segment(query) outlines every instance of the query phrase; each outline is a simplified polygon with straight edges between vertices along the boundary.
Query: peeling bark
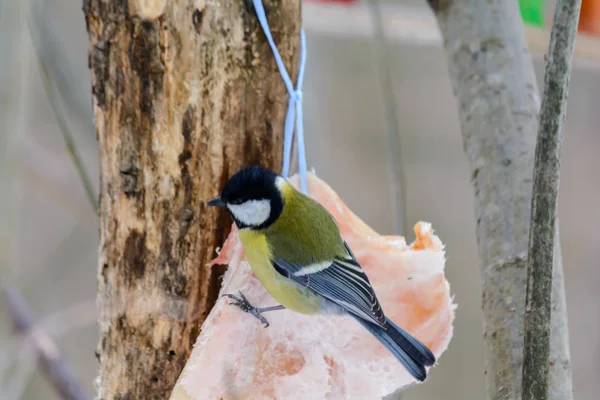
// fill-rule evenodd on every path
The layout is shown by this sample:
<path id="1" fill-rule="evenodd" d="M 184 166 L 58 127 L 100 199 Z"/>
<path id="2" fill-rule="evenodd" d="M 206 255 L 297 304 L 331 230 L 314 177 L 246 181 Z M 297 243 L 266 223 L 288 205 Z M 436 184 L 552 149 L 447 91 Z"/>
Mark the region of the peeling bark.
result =
<path id="1" fill-rule="evenodd" d="M 85 0 L 83 8 L 90 40 L 89 62 L 92 78 L 93 107 L 101 162 L 99 289 L 98 294 L 100 341 L 97 353 L 101 368 L 97 384 L 99 399 L 166 399 L 190 353 L 202 323 L 217 298 L 220 271 L 205 267 L 228 234 L 229 224 L 222 211 L 207 208 L 205 202 L 215 196 L 228 177 L 244 165 L 256 163 L 275 169 L 281 166 L 283 127 L 288 95 L 250 1 L 174 0 L 170 1 L 116 0 Z M 265 7 L 275 41 L 289 71 L 296 76 L 300 22 L 300 1 L 265 1 Z"/>
<path id="2" fill-rule="evenodd" d="M 451 83 L 458 103 L 464 149 L 469 161 L 475 198 L 476 231 L 483 286 L 482 303 L 484 318 L 485 370 L 488 398 L 494 400 L 509 400 L 521 398 L 523 350 L 523 317 L 525 312 L 526 276 L 534 158 L 540 102 L 531 56 L 528 50 L 524 29 L 517 2 L 465 0 L 427 0 L 435 14 L 444 40 Z M 562 259 L 556 257 L 554 267 L 555 273 L 552 324 L 552 342 L 551 359 L 560 361 L 551 366 L 550 399 L 572 399 Z"/>

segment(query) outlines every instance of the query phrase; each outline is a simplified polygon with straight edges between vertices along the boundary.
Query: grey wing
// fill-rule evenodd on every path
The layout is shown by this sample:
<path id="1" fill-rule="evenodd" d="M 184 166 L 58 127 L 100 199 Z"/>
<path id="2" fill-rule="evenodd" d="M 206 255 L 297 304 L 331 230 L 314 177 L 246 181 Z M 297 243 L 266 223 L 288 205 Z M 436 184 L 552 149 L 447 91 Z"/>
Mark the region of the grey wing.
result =
<path id="1" fill-rule="evenodd" d="M 282 260 L 272 260 L 274 267 L 279 273 L 303 286 L 308 288 L 349 312 L 361 318 L 383 327 L 387 322 L 381 307 L 368 278 L 348 247 L 344 242 L 349 256 L 345 258 L 336 258 L 327 262 L 314 264 L 309 266 L 296 265 Z"/>

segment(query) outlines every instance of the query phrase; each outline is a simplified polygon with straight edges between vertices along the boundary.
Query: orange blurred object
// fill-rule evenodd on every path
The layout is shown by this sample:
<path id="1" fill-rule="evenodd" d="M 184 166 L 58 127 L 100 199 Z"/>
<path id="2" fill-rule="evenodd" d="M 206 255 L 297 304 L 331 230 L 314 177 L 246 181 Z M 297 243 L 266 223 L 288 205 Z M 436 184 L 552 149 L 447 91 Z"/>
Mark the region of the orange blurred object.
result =
<path id="1" fill-rule="evenodd" d="M 220 297 L 202 327 L 201 333 L 171 395 L 170 400 L 245 399 L 371 399 L 382 398 L 415 381 L 397 359 L 352 318 L 341 316 L 308 316 L 285 310 L 265 313 L 270 325 L 267 329 L 255 318 L 228 304 L 230 300 Z M 380 236 L 352 213 L 337 195 L 327 184 L 310 172 L 308 181 L 310 195 L 328 209 L 337 221 L 343 236 L 366 272 L 387 316 L 427 345 L 438 358 L 446 349 L 452 336 L 455 306 L 444 274 L 445 258 L 443 244 L 433 231 L 430 223 L 420 222 L 415 225 L 416 240 L 409 246 L 401 236 Z M 227 264 L 228 268 L 224 276 L 221 294 L 243 292 L 252 304 L 260 308 L 277 304 L 253 274 L 244 256 L 235 225 L 219 254 L 211 264 Z M 289 180 L 297 187 L 300 179 L 296 176 Z"/>
<path id="2" fill-rule="evenodd" d="M 593 35 L 600 35 L 600 0 L 582 0 L 579 24 L 578 27 L 578 31 L 586 33 Z"/>

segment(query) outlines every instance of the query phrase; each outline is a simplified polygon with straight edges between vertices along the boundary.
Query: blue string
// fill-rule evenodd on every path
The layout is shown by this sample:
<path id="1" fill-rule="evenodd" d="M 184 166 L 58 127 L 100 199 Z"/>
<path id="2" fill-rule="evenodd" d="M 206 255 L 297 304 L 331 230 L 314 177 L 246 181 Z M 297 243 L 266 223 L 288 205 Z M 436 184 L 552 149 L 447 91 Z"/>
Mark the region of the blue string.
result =
<path id="1" fill-rule="evenodd" d="M 302 88 L 306 59 L 306 41 L 304 29 L 301 29 L 301 49 L 297 88 L 295 89 L 272 37 L 263 5 L 262 0 L 253 0 L 254 7 L 260 24 L 264 32 L 271 49 L 274 55 L 277 66 L 289 94 L 288 109 L 286 115 L 284 129 L 284 154 L 282 171 L 282 175 L 286 177 L 289 175 L 292 143 L 294 132 L 294 119 L 295 121 L 297 146 L 299 169 L 301 184 L 301 191 L 306 194 L 308 190 L 307 187 L 307 166 L 303 128 Z"/>

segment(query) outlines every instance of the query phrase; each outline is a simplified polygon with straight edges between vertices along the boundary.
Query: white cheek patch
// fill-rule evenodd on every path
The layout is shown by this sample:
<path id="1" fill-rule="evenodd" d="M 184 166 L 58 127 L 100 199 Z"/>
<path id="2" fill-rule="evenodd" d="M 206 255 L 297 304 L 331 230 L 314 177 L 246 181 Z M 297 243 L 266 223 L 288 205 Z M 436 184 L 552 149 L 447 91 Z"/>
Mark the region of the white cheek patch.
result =
<path id="1" fill-rule="evenodd" d="M 238 220 L 244 224 L 250 226 L 258 226 L 264 223 L 270 217 L 271 209 L 270 200 L 264 199 L 260 200 L 250 200 L 240 204 L 227 204 L 228 208 L 235 217 Z"/>

